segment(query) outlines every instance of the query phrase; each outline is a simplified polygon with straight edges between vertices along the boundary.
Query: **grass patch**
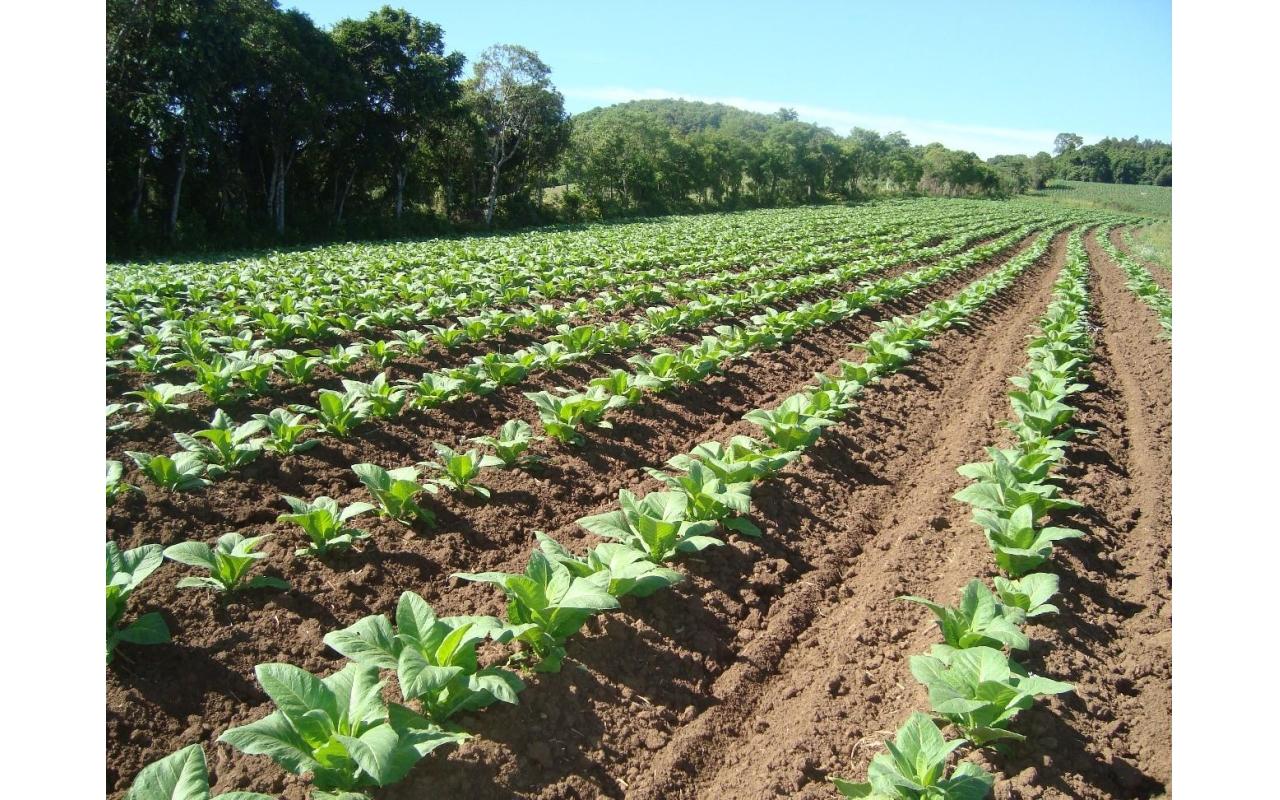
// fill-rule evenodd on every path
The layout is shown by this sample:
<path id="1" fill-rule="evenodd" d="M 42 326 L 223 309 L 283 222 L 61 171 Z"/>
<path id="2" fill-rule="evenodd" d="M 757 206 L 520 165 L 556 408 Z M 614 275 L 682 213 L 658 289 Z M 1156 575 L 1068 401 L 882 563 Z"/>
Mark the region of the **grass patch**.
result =
<path id="1" fill-rule="evenodd" d="M 1172 219 L 1172 189 L 1168 187 L 1098 183 L 1057 180 L 1050 180 L 1045 190 L 1029 192 L 1026 196 L 1037 202 L 1050 202 L 1061 205 Z"/>

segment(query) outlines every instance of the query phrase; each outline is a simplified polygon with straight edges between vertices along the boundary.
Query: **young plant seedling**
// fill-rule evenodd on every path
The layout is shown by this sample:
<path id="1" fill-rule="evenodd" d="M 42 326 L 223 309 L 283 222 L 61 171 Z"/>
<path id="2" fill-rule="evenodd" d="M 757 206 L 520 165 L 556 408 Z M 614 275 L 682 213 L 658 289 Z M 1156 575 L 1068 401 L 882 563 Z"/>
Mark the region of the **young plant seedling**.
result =
<path id="1" fill-rule="evenodd" d="M 433 512 L 419 505 L 415 499 L 424 492 L 435 493 L 439 490 L 432 484 L 420 484 L 418 468 L 411 466 L 388 470 L 373 464 L 364 463 L 351 466 L 360 481 L 368 490 L 378 504 L 378 509 L 381 515 L 410 526 L 415 521 L 421 521 L 429 526 L 435 524 L 436 517 Z"/>
<path id="2" fill-rule="evenodd" d="M 477 573 L 455 573 L 454 577 L 470 581 L 490 583 L 500 587 L 508 598 L 507 623 L 513 626 L 528 626 L 515 638 L 528 646 L 536 663 L 534 670 L 542 672 L 559 672 L 565 653 L 564 643 L 570 635 L 576 633 L 589 618 L 600 611 L 619 608 L 619 602 L 608 592 L 609 574 L 601 572 L 584 577 L 575 577 L 564 565 L 551 561 L 541 552 L 535 551 L 530 557 L 525 573 L 515 574 L 495 572 Z"/>
<path id="3" fill-rule="evenodd" d="M 289 406 L 291 411 L 310 415 L 318 419 L 317 428 L 321 431 L 343 439 L 372 414 L 371 404 L 362 393 L 348 391 L 344 393 L 322 388 L 317 395 L 318 406 L 314 407 L 298 404 Z"/>
<path id="4" fill-rule="evenodd" d="M 462 452 L 456 452 L 444 444 L 434 443 L 434 448 L 440 458 L 440 462 L 422 462 L 424 466 L 439 470 L 441 474 L 431 482 L 460 494 L 473 494 L 486 500 L 490 499 L 490 490 L 486 487 L 474 482 L 483 469 L 498 466 L 502 466 L 503 462 L 497 456 L 483 455 L 475 448 Z"/>
<path id="5" fill-rule="evenodd" d="M 164 556 L 179 563 L 207 570 L 209 576 L 186 576 L 177 583 L 178 588 L 212 588 L 218 592 L 228 594 L 240 591 L 266 588 L 289 590 L 289 584 L 283 580 L 272 576 L 247 576 L 256 561 L 264 558 L 265 554 L 254 551 L 257 546 L 272 534 L 247 538 L 237 532 L 229 532 L 219 537 L 213 547 L 203 542 L 189 541 L 170 546 L 164 550 Z"/>
<path id="6" fill-rule="evenodd" d="M 641 551 L 625 544 L 614 542 L 601 543 L 591 550 L 584 559 L 575 556 L 555 540 L 543 532 L 535 531 L 541 551 L 550 560 L 566 567 L 574 576 L 583 578 L 600 573 L 607 573 L 609 580 L 607 591 L 617 599 L 627 595 L 646 597 L 661 589 L 666 588 L 682 581 L 685 577 L 682 573 L 654 563 Z"/>
<path id="7" fill-rule="evenodd" d="M 843 797 L 876 800 L 983 800 L 991 790 L 995 778 L 973 762 L 960 762 L 948 777 L 945 765 L 950 754 L 965 743 L 965 739 L 946 740 L 928 715 L 915 711 L 895 736 L 894 741 L 885 743 L 888 752 L 876 755 L 868 767 L 868 783 L 856 783 L 833 777 L 832 781 Z"/>
<path id="8" fill-rule="evenodd" d="M 158 644 L 170 641 L 170 633 L 162 616 L 157 612 L 149 612 L 128 625 L 122 625 L 128 599 L 132 593 L 164 560 L 161 545 L 149 544 L 121 552 L 115 542 L 107 541 L 106 546 L 106 660 L 109 665 L 113 659 L 115 649 L 120 642 L 139 644 Z"/>
<path id="9" fill-rule="evenodd" d="M 172 456 L 154 455 L 136 451 L 125 451 L 152 482 L 168 491 L 183 492 L 200 490 L 210 485 L 211 481 L 203 477 L 207 466 L 199 454 L 185 451 L 176 453 Z"/>
<path id="10" fill-rule="evenodd" d="M 254 414 L 253 419 L 263 424 L 268 435 L 260 440 L 263 448 L 283 455 L 292 455 L 307 451 L 320 443 L 315 439 L 301 439 L 302 435 L 307 431 L 316 428 L 314 424 L 307 422 L 305 415 L 292 412 L 286 408 L 277 408 L 266 414 Z"/>
<path id="11" fill-rule="evenodd" d="M 532 426 L 523 420 L 516 419 L 505 422 L 501 427 L 496 436 L 487 436 L 473 437 L 470 441 L 493 449 L 503 468 L 524 467 L 528 468 L 545 459 L 541 455 L 530 453 L 528 449 L 533 441 L 541 441 L 544 437 L 534 436 Z"/>
<path id="12" fill-rule="evenodd" d="M 284 499 L 292 509 L 293 513 L 278 515 L 277 522 L 292 522 L 301 527 L 312 543 L 311 547 L 297 549 L 296 555 L 303 556 L 309 555 L 322 556 L 332 551 L 348 549 L 358 540 L 369 537 L 369 533 L 360 530 L 345 527 L 345 523 L 356 516 L 375 509 L 368 503 L 356 502 L 340 510 L 336 501 L 326 496 L 310 501 L 285 495 Z"/>
<path id="13" fill-rule="evenodd" d="M 980 646 L 959 650 L 936 648 L 932 654 L 910 657 L 910 668 L 913 675 L 928 688 L 932 710 L 954 724 L 971 741 L 978 747 L 1004 739 L 1022 741 L 1026 737 L 1006 727 L 1016 714 L 1032 706 L 1036 697 L 1073 691 L 1071 684 L 1030 675 L 998 649 Z"/>
<path id="14" fill-rule="evenodd" d="M 255 666 L 257 680 L 278 709 L 261 720 L 227 730 L 218 738 L 249 755 L 267 755 L 287 771 L 299 775 L 310 774 L 310 782 L 318 791 L 334 793 L 359 791 L 395 783 L 404 777 L 416 762 L 440 746 L 469 739 L 468 735 L 443 730 L 405 707 L 383 702 L 377 666 L 350 663 L 323 680 L 291 664 L 271 663 Z"/>
<path id="15" fill-rule="evenodd" d="M 1020 623 L 1006 615 L 1004 608 L 981 580 L 975 578 L 966 585 L 962 593 L 960 604 L 956 607 L 944 606 L 918 596 L 901 596 L 897 598 L 926 606 L 935 614 L 946 645 L 958 649 L 980 646 L 996 648 L 1005 647 L 1018 650 L 1027 650 L 1030 641 L 1020 628 Z"/>
<path id="16" fill-rule="evenodd" d="M 1059 577 L 1054 573 L 1031 573 L 1019 579 L 1012 580 L 997 576 L 993 579 L 1006 615 L 1017 621 L 1028 619 L 1045 614 L 1057 613 L 1059 608 L 1047 602 L 1059 591 Z"/>
<path id="17" fill-rule="evenodd" d="M 263 440 L 251 438 L 265 427 L 263 421 L 255 419 L 237 426 L 225 412 L 218 408 L 215 412 L 208 429 L 198 431 L 193 434 L 175 433 L 174 438 L 185 451 L 199 456 L 206 466 L 205 474 L 214 480 L 256 459 L 261 453 Z"/>
<path id="18" fill-rule="evenodd" d="M 426 601 L 412 592 L 405 592 L 400 596 L 395 615 L 395 627 L 382 615 L 365 617 L 348 628 L 327 634 L 323 640 L 330 647 L 358 664 L 396 670 L 402 697 L 420 702 L 423 716 L 441 725 L 458 712 L 477 710 L 498 701 L 515 704 L 525 685 L 514 673 L 500 667 L 479 668 L 476 646 L 487 638 L 504 644 L 533 626 L 508 626 L 495 617 L 438 617 Z"/>
<path id="19" fill-rule="evenodd" d="M 154 416 L 188 409 L 190 404 L 183 402 L 176 402 L 177 398 L 193 393 L 200 387 L 193 383 L 181 385 L 175 385 L 167 383 L 161 383 L 136 391 L 125 392 L 125 396 L 139 397 L 139 401 L 128 405 L 129 410 L 136 412 L 145 412 Z"/>
<path id="20" fill-rule="evenodd" d="M 588 531 L 633 547 L 642 552 L 654 563 L 664 563 L 683 553 L 699 552 L 708 547 L 723 545 L 721 540 L 709 535 L 717 527 L 715 522 L 691 520 L 688 514 L 688 500 L 684 494 L 677 492 L 653 492 L 640 499 L 628 490 L 622 488 L 619 492 L 620 510 L 581 518 L 576 522 Z"/>
<path id="21" fill-rule="evenodd" d="M 685 495 L 687 499 L 687 511 L 689 520 L 714 522 L 743 535 L 757 537 L 761 535 L 760 529 L 742 516 L 750 513 L 751 503 L 751 482 L 727 484 L 709 468 L 695 460 L 690 460 L 683 475 L 674 475 L 658 470 L 646 467 L 646 472 L 672 489 Z"/>

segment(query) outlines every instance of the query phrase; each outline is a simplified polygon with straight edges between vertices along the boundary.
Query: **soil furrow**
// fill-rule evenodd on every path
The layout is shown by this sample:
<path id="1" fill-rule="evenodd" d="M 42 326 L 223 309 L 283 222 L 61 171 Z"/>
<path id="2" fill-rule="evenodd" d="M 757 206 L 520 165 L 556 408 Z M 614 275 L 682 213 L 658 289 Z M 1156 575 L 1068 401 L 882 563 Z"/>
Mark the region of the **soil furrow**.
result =
<path id="1" fill-rule="evenodd" d="M 808 782 L 829 793 L 810 758 L 770 745 L 742 751 L 738 783 L 701 791 L 695 776 L 711 779 L 719 751 L 733 747 L 730 738 L 758 733 L 748 726 L 765 692 L 785 689 L 773 679 L 790 650 L 819 643 L 807 633 L 819 609 L 837 606 L 843 593 L 859 591 L 848 570 L 900 504 L 895 497 L 902 487 L 915 486 L 934 464 L 933 451 L 945 441 L 957 447 L 966 437 L 948 433 L 958 422 L 938 423 L 938 415 L 962 408 L 974 382 L 988 382 L 992 403 L 1001 397 L 1004 363 L 1024 345 L 1025 325 L 1046 303 L 1054 273 L 1044 265 L 1033 268 L 974 318 L 974 331 L 948 333 L 909 370 L 867 390 L 864 406 L 851 421 L 832 430 L 778 481 L 757 487 L 754 517 L 766 532 L 761 542 L 736 542 L 704 558 L 683 561 L 692 581 L 641 602 L 627 619 L 609 617 L 593 627 L 608 636 L 588 636 L 571 647 L 571 655 L 587 667 L 540 678 L 526 709 L 490 709 L 478 721 L 481 737 L 444 761 L 420 770 L 388 797 L 413 798 L 431 785 L 448 789 L 445 793 L 481 797 L 674 797 L 788 795 Z M 979 426 L 990 427 L 999 410 L 986 403 L 972 410 Z M 900 512 L 930 522 L 938 515 L 923 503 Z M 844 730 L 827 730 L 827 742 L 844 741 Z M 954 386 L 943 400 L 938 386 Z M 765 765 L 766 756 L 788 763 Z M 829 702 L 826 683 L 817 689 Z"/>
<path id="2" fill-rule="evenodd" d="M 871 329 L 870 317 L 818 338 L 802 337 L 787 348 L 738 365 L 700 390 L 698 403 L 684 408 L 680 428 L 670 432 L 672 416 L 637 420 L 632 443 L 598 444 L 554 457 L 541 474 L 494 473 L 494 502 L 485 506 L 442 500 L 441 531 L 428 537 L 376 519 L 361 525 L 375 537 L 361 552 L 332 558 L 327 565 L 293 559 L 296 536 L 273 522 L 283 508 L 274 491 L 313 495 L 326 492 L 346 503 L 363 498 L 349 471 L 350 463 L 418 460 L 431 434 L 407 429 L 353 439 L 317 473 L 298 456 L 263 469 L 257 481 L 218 483 L 203 496 L 166 496 L 147 486 L 148 502 L 132 497 L 109 520 L 110 535 L 130 546 L 146 541 L 168 544 L 190 538 L 208 539 L 225 530 L 283 534 L 263 548 L 273 569 L 294 584 L 287 594 L 255 594 L 223 606 L 208 593 L 173 588 L 180 569 L 167 565 L 135 595 L 135 613 L 159 609 L 169 620 L 178 646 L 147 648 L 146 658 L 131 664 L 128 646 L 108 681 L 108 734 L 113 743 L 109 785 L 123 787 L 141 765 L 192 740 L 210 741 L 228 725 L 241 724 L 261 715 L 262 694 L 251 679 L 254 663 L 285 660 L 321 674 L 335 668 L 340 660 L 319 642 L 323 634 L 369 613 L 387 612 L 402 589 L 418 590 L 443 613 L 501 613 L 503 603 L 492 589 L 449 580 L 454 570 L 519 569 L 532 546 L 532 529 L 543 528 L 570 544 L 584 536 L 571 521 L 609 506 L 618 488 L 654 488 L 638 465 L 655 464 L 702 441 L 730 434 L 740 412 L 725 411 L 729 404 L 763 405 L 805 385 L 813 370 L 829 367 Z M 733 636 L 718 622 L 715 635 L 691 643 L 662 645 L 668 688 L 684 699 L 681 709 L 706 703 L 705 675 L 718 672 Z M 222 788 L 252 785 L 263 791 L 299 792 L 298 783 L 257 759 L 230 756 L 229 747 L 211 748 L 211 762 L 224 766 Z M 668 632 L 718 617 L 737 618 L 742 602 L 726 598 L 714 612 L 699 607 L 699 598 L 675 597 L 660 601 L 655 625 Z M 711 559 L 725 581 L 753 573 L 762 584 L 775 585 L 793 568 L 782 550 L 759 566 L 735 547 Z M 979 266 L 924 295 L 890 304 L 881 313 L 910 313 L 993 267 Z M 706 391 L 713 383 L 731 381 L 738 395 L 727 399 L 722 390 Z M 522 758 L 534 758 L 542 751 L 535 741 L 532 748 L 511 747 Z M 609 781 L 603 767 L 580 766 L 598 776 L 595 786 Z M 508 709 L 489 709 L 477 719 L 502 718 Z M 522 702 L 539 703 L 540 687 L 533 687 Z M 486 722 L 485 737 L 501 739 Z M 635 633 L 620 638 L 636 645 Z M 271 494 L 261 496 L 264 480 Z"/>
<path id="3" fill-rule="evenodd" d="M 880 480 L 850 485 L 850 476 L 817 471 L 812 481 L 823 490 L 803 503 L 819 510 L 809 528 L 847 542 L 848 551 L 825 558 L 821 585 L 785 597 L 770 613 L 769 633 L 775 639 L 739 681 L 716 687 L 721 704 L 680 737 L 684 746 L 659 754 L 656 765 L 630 797 L 830 797 L 829 774 L 860 778 L 871 755 L 911 711 L 926 707 L 925 694 L 906 670 L 906 656 L 925 651 L 937 635 L 927 610 L 894 601 L 899 594 L 919 594 L 951 602 L 965 582 L 990 570 L 990 560 L 980 536 L 969 536 L 967 509 L 949 498 L 965 484 L 954 468 L 983 456 L 982 448 L 998 434 L 994 424 L 1008 412 L 1006 378 L 1025 364 L 1025 337 L 1047 304 L 1062 260 L 1065 238 L 1060 235 L 1052 252 L 1052 267 L 1022 279 L 1003 307 L 989 311 L 972 332 L 950 332 L 919 368 L 889 379 L 884 387 L 896 402 L 884 411 L 872 396 L 849 435 L 857 441 L 892 443 L 897 455 L 879 446 L 864 459 Z M 692 767 L 677 771 L 680 761 Z"/>
<path id="4" fill-rule="evenodd" d="M 1077 690 L 1052 712 L 1036 707 L 1024 715 L 1031 739 L 1007 759 L 992 759 L 1012 779 L 1000 796 L 1015 798 L 1154 798 L 1171 792 L 1172 663 L 1171 550 L 1171 349 L 1150 309 L 1127 289 L 1124 274 L 1095 246 L 1090 246 L 1096 334 L 1089 389 L 1080 396 L 1078 423 L 1095 435 L 1080 437 L 1068 451 L 1063 471 L 1065 494 L 1085 505 L 1070 524 L 1086 532 L 1086 538 L 1064 542 L 1056 555 L 1061 581 L 1060 612 L 1031 631 L 1037 643 L 1028 666 L 1074 681 Z"/>

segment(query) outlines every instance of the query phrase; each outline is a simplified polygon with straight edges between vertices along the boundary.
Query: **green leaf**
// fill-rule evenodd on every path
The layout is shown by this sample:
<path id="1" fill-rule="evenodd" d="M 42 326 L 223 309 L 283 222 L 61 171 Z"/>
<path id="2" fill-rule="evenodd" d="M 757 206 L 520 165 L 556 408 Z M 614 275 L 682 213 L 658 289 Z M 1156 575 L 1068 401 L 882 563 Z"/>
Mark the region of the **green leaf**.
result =
<path id="1" fill-rule="evenodd" d="M 135 779 L 124 800 L 207 800 L 209 796 L 209 784 L 205 756 L 200 744 L 192 744 L 144 767 Z"/>
<path id="2" fill-rule="evenodd" d="M 347 628 L 326 634 L 323 638 L 324 643 L 337 652 L 357 663 L 373 665 L 385 669 L 395 669 L 400 650 L 400 646 L 386 617 L 381 615 L 374 615 L 363 618 Z"/>
<path id="3" fill-rule="evenodd" d="M 176 562 L 190 566 L 202 567 L 211 570 L 217 567 L 210 547 L 203 542 L 189 541 L 173 545 L 164 549 L 163 555 Z"/>
<path id="4" fill-rule="evenodd" d="M 835 786 L 844 798 L 870 798 L 874 797 L 874 791 L 870 783 L 854 783 L 834 777 L 828 778 Z"/>
<path id="5" fill-rule="evenodd" d="M 293 665 L 284 663 L 266 663 L 255 666 L 255 674 L 264 691 L 275 703 L 279 711 L 306 741 L 322 741 L 328 738 L 330 732 L 314 717 L 307 715 L 312 711 L 321 711 L 330 721 L 336 721 L 340 713 L 334 693 L 319 679 L 310 673 Z"/>
<path id="6" fill-rule="evenodd" d="M 400 735 L 389 725 L 381 725 L 365 732 L 358 738 L 340 735 L 335 737 L 342 742 L 350 756 L 377 785 L 384 786 L 397 781 L 404 777 L 417 761 L 422 757 L 417 750 L 407 744 L 402 744 Z"/>
<path id="7" fill-rule="evenodd" d="M 465 672 L 461 666 L 436 666 L 429 663 L 419 652 L 412 648 L 407 648 L 401 651 L 397 672 L 403 694 L 407 698 L 419 698 L 434 694 L 445 688 L 449 682 Z"/>
<path id="8" fill-rule="evenodd" d="M 311 748 L 298 734 L 278 710 L 261 719 L 243 726 L 229 729 L 220 736 L 218 740 L 229 744 L 248 755 L 267 755 L 293 774 L 313 771 L 320 766 L 311 755 Z"/>
<path id="9" fill-rule="evenodd" d="M 151 612 L 141 616 L 132 624 L 117 632 L 118 640 L 135 644 L 162 644 L 170 641 L 170 632 L 162 616 L 157 612 Z"/>

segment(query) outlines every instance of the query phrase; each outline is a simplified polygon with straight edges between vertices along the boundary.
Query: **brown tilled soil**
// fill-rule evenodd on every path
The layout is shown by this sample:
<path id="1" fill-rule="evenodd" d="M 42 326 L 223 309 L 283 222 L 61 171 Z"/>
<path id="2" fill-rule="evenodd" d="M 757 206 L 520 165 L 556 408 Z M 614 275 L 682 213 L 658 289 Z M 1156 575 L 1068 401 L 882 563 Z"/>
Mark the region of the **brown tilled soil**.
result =
<path id="1" fill-rule="evenodd" d="M 496 706 L 459 721 L 479 738 L 419 765 L 409 779 L 378 797 L 597 798 L 832 796 L 826 775 L 859 776 L 884 737 L 925 700 L 905 666 L 935 638 L 925 611 L 891 600 L 903 591 L 949 598 L 972 576 L 988 574 L 990 561 L 979 532 L 949 495 L 962 485 L 954 466 L 978 458 L 1008 412 L 1004 380 L 1025 362 L 1025 335 L 1047 302 L 1056 268 L 1034 267 L 962 330 L 947 333 L 909 369 L 868 390 L 861 408 L 775 481 L 756 488 L 754 519 L 766 533 L 761 541 L 738 541 L 681 564 L 691 578 L 672 591 L 624 604 L 624 612 L 595 620 L 571 644 L 563 673 L 533 677 L 518 707 Z M 497 591 L 448 578 L 454 570 L 520 570 L 539 528 L 574 548 L 594 541 L 571 521 L 609 508 L 618 488 L 655 489 L 641 470 L 699 442 L 748 431 L 739 415 L 782 398 L 846 357 L 879 315 L 910 314 L 976 277 L 989 265 L 731 368 L 707 383 L 617 414 L 614 431 L 594 432 L 581 450 L 556 451 L 541 473 L 494 473 L 490 505 L 441 498 L 439 531 L 428 533 L 370 519 L 362 526 L 374 536 L 360 551 L 321 562 L 292 559 L 300 537 L 275 523 L 281 493 L 363 500 L 348 465 L 365 459 L 391 466 L 425 458 L 427 444 L 490 431 L 505 418 L 524 412 L 522 399 L 499 398 L 380 425 L 348 442 L 322 444 L 309 454 L 250 466 L 252 480 L 230 479 L 199 495 L 167 497 L 149 485 L 108 514 L 108 534 L 125 545 L 211 537 L 225 530 L 279 534 L 266 548 L 270 570 L 294 584 L 288 593 L 257 593 L 224 605 L 208 593 L 173 588 L 185 569 L 168 563 L 136 593 L 132 613 L 161 610 L 175 634 L 173 646 L 122 647 L 108 675 L 108 793 L 118 798 L 141 766 L 187 743 L 205 743 L 216 790 L 253 789 L 301 800 L 305 784 L 268 762 L 213 743 L 222 730 L 261 717 L 270 707 L 251 676 L 254 663 L 284 660 L 323 674 L 341 663 L 320 641 L 324 633 L 371 613 L 388 613 L 404 588 L 421 592 L 441 613 L 502 613 Z M 1146 797 L 1168 781 L 1168 407 L 1166 342 L 1163 403 L 1135 393 L 1158 391 L 1157 326 L 1110 265 L 1099 281 L 1099 387 L 1089 395 L 1085 423 L 1101 434 L 1074 455 L 1071 490 L 1093 485 L 1098 519 L 1076 521 L 1094 534 L 1070 547 L 1062 615 L 1036 628 L 1035 670 L 1078 681 L 1080 693 L 1030 718 L 1046 732 L 992 766 L 1016 778 L 1001 784 L 1007 796 Z"/>

